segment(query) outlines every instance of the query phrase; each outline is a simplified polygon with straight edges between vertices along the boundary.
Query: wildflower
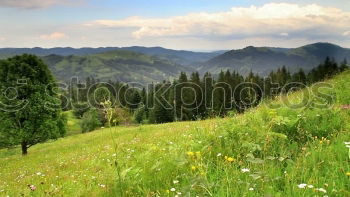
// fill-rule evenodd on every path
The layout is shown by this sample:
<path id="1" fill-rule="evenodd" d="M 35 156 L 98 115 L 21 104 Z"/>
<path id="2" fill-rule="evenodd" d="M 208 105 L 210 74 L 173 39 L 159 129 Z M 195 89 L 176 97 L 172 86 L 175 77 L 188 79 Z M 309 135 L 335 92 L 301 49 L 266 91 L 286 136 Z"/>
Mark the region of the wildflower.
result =
<path id="1" fill-rule="evenodd" d="M 243 173 L 250 172 L 250 169 L 246 168 L 242 168 L 244 169 L 241 169 L 242 174 Z"/>
<path id="2" fill-rule="evenodd" d="M 340 109 L 348 110 L 346 109 L 350 109 L 350 105 L 344 105 L 340 107 L 342 108 Z"/>
<path id="3" fill-rule="evenodd" d="M 217 156 L 218 157 L 222 156 L 222 154 L 220 153 L 218 153 Z"/>
<path id="4" fill-rule="evenodd" d="M 350 176 L 350 172 L 347 172 L 346 175 L 349 176 Z"/>
<path id="5" fill-rule="evenodd" d="M 234 158 L 230 157 L 225 157 L 226 161 L 231 162 L 235 161 L 234 160 Z"/>
<path id="6" fill-rule="evenodd" d="M 194 170 L 192 171 L 196 170 L 196 166 L 191 166 L 191 170 Z"/>
<path id="7" fill-rule="evenodd" d="M 311 189 L 314 188 L 314 187 L 315 186 L 311 185 L 306 186 Z"/>
<path id="8" fill-rule="evenodd" d="M 37 172 L 37 173 L 35 174 L 39 176 L 43 174 L 41 172 Z"/>
<path id="9" fill-rule="evenodd" d="M 189 151 L 188 153 L 187 151 L 187 155 L 191 157 L 194 156 L 194 152 Z"/>
<path id="10" fill-rule="evenodd" d="M 249 188 L 249 191 L 253 191 L 255 189 L 253 188 Z"/>
<path id="11" fill-rule="evenodd" d="M 177 190 L 175 188 L 171 188 L 170 191 L 175 192 Z"/>
<path id="12" fill-rule="evenodd" d="M 28 185 L 29 188 L 33 191 L 35 191 L 37 189 L 35 185 Z"/>
<path id="13" fill-rule="evenodd" d="M 105 188 L 107 186 L 103 184 L 99 184 L 99 185 L 101 188 Z"/>
<path id="14" fill-rule="evenodd" d="M 344 142 L 345 145 L 350 145 L 350 142 Z"/>
<path id="15" fill-rule="evenodd" d="M 174 180 L 173 183 L 176 184 L 180 182 L 178 180 Z"/>
<path id="16" fill-rule="evenodd" d="M 166 190 L 166 193 L 170 193 L 170 190 Z"/>
<path id="17" fill-rule="evenodd" d="M 347 146 L 345 147 L 350 149 L 350 145 L 345 145 Z"/>
<path id="18" fill-rule="evenodd" d="M 319 192 L 327 193 L 327 191 L 323 188 L 316 188 L 316 191 L 321 191 Z"/>
<path id="19" fill-rule="evenodd" d="M 308 185 L 304 183 L 301 184 L 300 185 L 299 183 L 298 188 L 303 189 Z"/>

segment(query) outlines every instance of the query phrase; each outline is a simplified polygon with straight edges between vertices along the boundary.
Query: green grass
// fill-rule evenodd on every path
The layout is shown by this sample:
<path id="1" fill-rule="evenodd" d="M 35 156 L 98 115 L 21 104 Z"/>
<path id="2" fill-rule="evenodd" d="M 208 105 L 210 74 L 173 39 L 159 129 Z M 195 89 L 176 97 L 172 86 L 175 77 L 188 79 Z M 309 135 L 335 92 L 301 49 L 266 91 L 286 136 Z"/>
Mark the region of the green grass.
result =
<path id="1" fill-rule="evenodd" d="M 350 171 L 349 149 L 343 144 L 350 141 L 350 111 L 339 107 L 350 103 L 350 72 L 346 72 L 329 81 L 336 88 L 321 90 L 337 97 L 335 102 L 322 110 L 312 108 L 317 102 L 326 101 L 332 103 L 330 99 L 323 100 L 311 95 L 312 102 L 306 107 L 295 109 L 284 106 L 271 110 L 271 105 L 281 104 L 288 97 L 292 103 L 298 103 L 303 92 L 297 92 L 285 97 L 280 97 L 271 102 L 267 101 L 242 115 L 212 120 L 126 127 L 120 127 L 101 129 L 90 133 L 71 136 L 59 140 L 37 145 L 29 149 L 29 156 L 22 157 L 18 149 L 0 151 L 0 196 L 75 196 L 175 196 L 180 191 L 182 196 L 346 196 L 350 196 L 350 177 L 345 174 Z M 35 191 L 29 190 L 28 183 L 38 187 Z M 302 183 L 307 184 L 303 190 L 297 186 Z M 249 168 L 249 172 L 241 172 Z"/>
<path id="2" fill-rule="evenodd" d="M 62 112 L 66 115 L 67 119 L 67 134 L 65 135 L 69 136 L 71 135 L 80 134 L 82 131 L 80 125 L 81 120 L 76 118 L 73 113 L 73 111 L 65 111 L 67 112 Z"/>

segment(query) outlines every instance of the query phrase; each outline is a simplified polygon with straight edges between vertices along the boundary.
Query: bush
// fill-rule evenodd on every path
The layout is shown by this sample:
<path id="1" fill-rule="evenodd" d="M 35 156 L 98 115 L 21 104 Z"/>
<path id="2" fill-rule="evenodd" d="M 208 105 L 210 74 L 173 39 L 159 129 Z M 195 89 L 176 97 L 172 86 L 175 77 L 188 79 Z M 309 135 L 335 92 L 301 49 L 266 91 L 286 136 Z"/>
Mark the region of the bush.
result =
<path id="1" fill-rule="evenodd" d="M 142 123 L 147 119 L 146 114 L 146 112 L 145 107 L 140 107 L 142 108 L 137 109 L 134 114 L 134 120 L 138 123 Z"/>
<path id="2" fill-rule="evenodd" d="M 89 111 L 90 107 L 88 103 L 84 102 L 80 103 L 77 103 L 73 104 L 73 113 L 76 118 L 81 119 L 86 112 Z"/>
<path id="3" fill-rule="evenodd" d="M 81 125 L 82 131 L 83 133 L 92 131 L 99 127 L 103 126 L 102 125 L 100 118 L 101 116 L 98 110 L 96 109 L 91 109 L 85 113 L 84 114 L 82 118 Z"/>

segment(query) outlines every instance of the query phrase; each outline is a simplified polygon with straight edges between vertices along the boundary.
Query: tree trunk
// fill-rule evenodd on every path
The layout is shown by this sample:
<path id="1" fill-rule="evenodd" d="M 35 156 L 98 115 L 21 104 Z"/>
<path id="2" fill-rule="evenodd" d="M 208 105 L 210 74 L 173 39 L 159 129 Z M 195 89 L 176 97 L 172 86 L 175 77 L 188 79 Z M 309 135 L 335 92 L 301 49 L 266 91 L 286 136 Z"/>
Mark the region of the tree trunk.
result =
<path id="1" fill-rule="evenodd" d="M 23 156 L 27 155 L 27 148 L 28 150 L 27 143 L 26 142 L 22 142 L 21 145 L 22 150 L 22 154 Z"/>

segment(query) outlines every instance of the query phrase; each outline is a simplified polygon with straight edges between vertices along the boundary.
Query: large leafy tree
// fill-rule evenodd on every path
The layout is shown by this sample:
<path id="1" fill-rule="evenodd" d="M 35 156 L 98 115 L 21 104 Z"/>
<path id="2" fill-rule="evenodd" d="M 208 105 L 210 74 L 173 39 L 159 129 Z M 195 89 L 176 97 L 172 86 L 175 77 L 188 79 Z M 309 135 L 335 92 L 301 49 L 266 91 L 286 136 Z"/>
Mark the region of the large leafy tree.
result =
<path id="1" fill-rule="evenodd" d="M 63 136 L 65 133 L 66 118 L 62 115 L 60 107 L 60 101 L 57 92 L 57 87 L 54 79 L 47 66 L 40 59 L 35 56 L 26 54 L 0 61 L 0 89 L 2 93 L 0 96 L 0 116 L 1 120 L 0 125 L 0 147 L 8 147 L 21 145 L 23 155 L 26 155 L 28 148 L 38 143 L 44 142 L 50 139 L 56 139 Z"/>

